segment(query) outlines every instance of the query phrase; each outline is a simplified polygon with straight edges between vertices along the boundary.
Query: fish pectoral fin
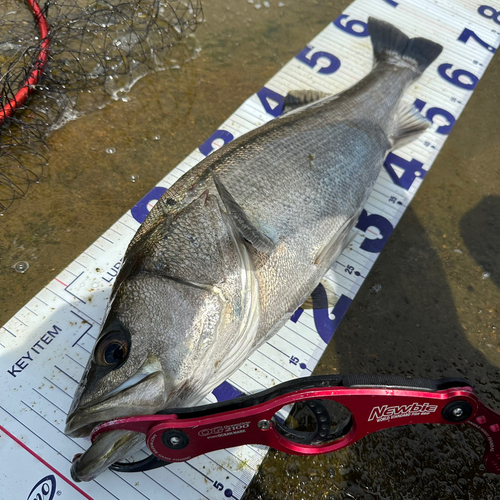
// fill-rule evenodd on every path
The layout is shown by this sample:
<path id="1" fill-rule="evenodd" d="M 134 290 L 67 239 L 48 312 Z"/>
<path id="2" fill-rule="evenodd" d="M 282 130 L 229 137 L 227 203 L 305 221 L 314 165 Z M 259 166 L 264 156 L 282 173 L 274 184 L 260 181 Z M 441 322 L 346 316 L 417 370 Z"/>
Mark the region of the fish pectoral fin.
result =
<path id="1" fill-rule="evenodd" d="M 309 90 L 294 90 L 296 91 L 291 91 L 286 95 L 284 99 L 283 110 L 283 114 L 313 102 L 317 101 L 330 95 L 319 91 Z"/>
<path id="2" fill-rule="evenodd" d="M 430 126 L 430 122 L 421 115 L 417 109 L 413 106 L 404 105 L 400 111 L 397 118 L 395 130 L 393 134 L 391 134 L 390 139 L 393 149 L 400 147 L 414 140 Z"/>
<path id="3" fill-rule="evenodd" d="M 339 230 L 335 234 L 318 252 L 315 259 L 315 265 L 319 267 L 325 266 L 328 268 L 339 256 L 352 239 L 350 235 L 351 230 L 358 220 L 360 212 L 356 212 L 354 216 L 346 220 Z"/>
<path id="4" fill-rule="evenodd" d="M 299 308 L 306 309 L 329 309 L 335 306 L 338 301 L 339 297 L 335 291 L 329 280 L 324 278 L 321 281 L 311 294 L 303 303 Z"/>
<path id="5" fill-rule="evenodd" d="M 257 228 L 249 219 L 243 210 L 216 175 L 212 174 L 213 179 L 219 195 L 231 220 L 240 236 L 260 252 L 267 254 L 271 253 L 275 247 L 274 241 Z"/>

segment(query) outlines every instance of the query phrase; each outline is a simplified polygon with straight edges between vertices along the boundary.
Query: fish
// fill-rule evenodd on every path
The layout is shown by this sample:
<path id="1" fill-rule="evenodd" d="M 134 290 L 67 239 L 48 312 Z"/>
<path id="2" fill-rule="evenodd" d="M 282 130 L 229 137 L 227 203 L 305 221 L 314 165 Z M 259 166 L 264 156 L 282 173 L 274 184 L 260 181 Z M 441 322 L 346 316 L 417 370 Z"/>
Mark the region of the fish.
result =
<path id="1" fill-rule="evenodd" d="M 128 246 L 110 297 L 105 319 L 68 414 L 65 431 L 68 436 L 85 437 L 101 422 L 121 417 L 150 414 L 170 408 L 194 405 L 235 372 L 250 354 L 275 334 L 304 302 L 349 242 L 351 233 L 375 183 L 388 152 L 415 139 L 428 128 L 429 122 L 402 99 L 406 90 L 440 54 L 443 46 L 424 38 L 411 38 L 384 20 L 369 18 L 368 27 L 374 54 L 374 67 L 362 80 L 335 96 L 310 90 L 294 91 L 286 95 L 283 115 L 217 149 L 180 178 L 156 203 Z M 72 463 L 71 474 L 74 481 L 91 481 L 113 464 L 144 445 L 145 435 L 129 431 L 111 431 L 94 442 L 86 452 Z"/>

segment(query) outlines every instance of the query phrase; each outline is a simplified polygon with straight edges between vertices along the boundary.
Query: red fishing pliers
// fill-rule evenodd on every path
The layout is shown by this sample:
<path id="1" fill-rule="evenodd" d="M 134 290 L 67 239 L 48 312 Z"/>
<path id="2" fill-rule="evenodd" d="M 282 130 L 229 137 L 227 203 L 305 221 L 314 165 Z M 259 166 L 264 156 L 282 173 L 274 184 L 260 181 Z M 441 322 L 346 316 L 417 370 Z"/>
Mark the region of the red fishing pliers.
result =
<path id="1" fill-rule="evenodd" d="M 95 428 L 91 437 L 94 442 L 101 434 L 114 430 L 128 430 L 144 433 L 152 456 L 138 462 L 114 464 L 111 468 L 123 472 L 135 472 L 153 469 L 174 462 L 182 462 L 212 451 L 242 445 L 265 445 L 290 454 L 307 455 L 329 453 L 348 446 L 369 434 L 387 428 L 419 423 L 434 424 L 467 424 L 479 430 L 486 439 L 485 467 L 489 472 L 500 474 L 500 414 L 483 404 L 466 379 L 446 378 L 435 380 L 383 375 L 335 375 L 301 378 L 286 382 L 259 393 L 209 405 L 171 410 L 152 415 L 121 418 L 106 422 Z M 292 413 L 287 416 L 290 406 L 296 403 L 303 407 L 299 415 Z"/>

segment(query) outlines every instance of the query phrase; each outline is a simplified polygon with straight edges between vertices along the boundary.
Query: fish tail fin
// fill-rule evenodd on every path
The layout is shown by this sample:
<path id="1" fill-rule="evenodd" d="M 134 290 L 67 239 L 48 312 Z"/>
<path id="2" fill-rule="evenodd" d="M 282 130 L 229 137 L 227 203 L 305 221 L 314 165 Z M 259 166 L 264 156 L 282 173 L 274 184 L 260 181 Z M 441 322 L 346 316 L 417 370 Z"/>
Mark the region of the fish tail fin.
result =
<path id="1" fill-rule="evenodd" d="M 392 58 L 401 58 L 408 62 L 413 63 L 418 74 L 419 75 L 437 58 L 443 49 L 441 45 L 425 38 L 415 38 L 411 39 L 400 30 L 389 23 L 372 17 L 368 18 L 368 28 L 371 38 L 376 62 L 380 62 Z"/>

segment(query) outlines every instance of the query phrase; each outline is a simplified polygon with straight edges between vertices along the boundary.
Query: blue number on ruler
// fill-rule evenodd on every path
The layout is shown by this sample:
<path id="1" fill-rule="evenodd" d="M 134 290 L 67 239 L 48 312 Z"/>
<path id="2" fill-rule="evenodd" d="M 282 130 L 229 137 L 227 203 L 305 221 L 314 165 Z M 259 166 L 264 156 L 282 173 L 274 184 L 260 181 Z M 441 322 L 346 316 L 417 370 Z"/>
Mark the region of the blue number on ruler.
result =
<path id="1" fill-rule="evenodd" d="M 484 17 L 489 19 L 493 19 L 495 23 L 500 25 L 500 21 L 499 17 L 500 15 L 500 11 L 496 11 L 493 7 L 485 5 L 483 5 L 478 8 L 478 13 Z M 487 15 L 487 11 L 491 11 L 491 15 Z"/>
<path id="2" fill-rule="evenodd" d="M 290 319 L 295 323 L 297 323 L 298 319 L 299 319 L 303 312 L 303 310 L 302 308 L 298 308 L 291 317 Z"/>
<path id="3" fill-rule="evenodd" d="M 217 490 L 221 491 L 224 489 L 224 485 L 221 483 L 217 481 L 215 481 L 214 480 L 213 485 Z M 233 494 L 232 490 L 228 488 L 224 492 L 224 496 L 228 498 L 233 496 Z"/>
<path id="4" fill-rule="evenodd" d="M 427 171 L 423 169 L 423 164 L 415 159 L 413 158 L 409 161 L 391 152 L 387 156 L 384 162 L 384 166 L 394 183 L 402 187 L 407 190 L 411 187 L 416 177 L 423 179 Z M 398 176 L 392 165 L 396 166 L 404 170 L 403 175 Z"/>
<path id="5" fill-rule="evenodd" d="M 452 84 L 461 88 L 469 90 L 473 90 L 479 81 L 478 77 L 468 71 L 461 69 L 457 69 L 452 72 L 450 77 L 447 72 L 453 65 L 449 63 L 443 63 L 438 68 L 438 72 L 440 76 Z M 467 77 L 471 82 L 464 82 L 460 80 L 460 76 Z"/>
<path id="6" fill-rule="evenodd" d="M 449 134 L 454 125 L 456 121 L 455 117 L 449 112 L 441 108 L 433 107 L 428 109 L 425 115 L 428 120 L 432 122 L 435 116 L 442 116 L 448 121 L 448 125 L 442 125 L 437 128 L 436 132 L 444 135 Z M 421 112 L 427 103 L 421 100 L 422 99 L 418 99 L 414 102 L 414 106 Z"/>
<path id="7" fill-rule="evenodd" d="M 393 230 L 393 227 L 391 223 L 381 215 L 375 214 L 368 215 L 367 211 L 364 208 L 355 227 L 365 232 L 370 227 L 375 227 L 380 231 L 381 237 L 373 240 L 365 238 L 360 247 L 363 250 L 373 253 L 377 253 L 381 251 Z"/>
<path id="8" fill-rule="evenodd" d="M 399 5 L 396 1 L 392 0 L 384 0 L 385 2 L 394 7 L 397 7 Z"/>
<path id="9" fill-rule="evenodd" d="M 368 27 L 366 23 L 362 21 L 353 19 L 343 24 L 342 23 L 343 20 L 349 17 L 348 15 L 342 14 L 335 20 L 333 22 L 334 25 L 343 31 L 354 36 L 359 37 L 365 37 L 369 36 Z M 362 31 L 357 31 L 353 28 L 356 26 L 360 26 L 362 29 Z"/>
<path id="10" fill-rule="evenodd" d="M 225 145 L 226 144 L 232 141 L 234 137 L 230 132 L 223 130 L 218 130 L 213 134 L 201 145 L 199 147 L 200 152 L 206 156 L 207 156 L 214 150 L 212 143 L 217 139 L 222 139 Z"/>
<path id="11" fill-rule="evenodd" d="M 212 391 L 213 395 L 215 396 L 218 401 L 223 401 L 235 398 L 244 394 L 229 383 L 229 382 L 225 381 Z"/>
<path id="12" fill-rule="evenodd" d="M 266 112 L 270 114 L 275 117 L 280 116 L 283 110 L 284 100 L 283 96 L 265 87 L 264 87 L 258 91 L 257 94 Z M 276 103 L 272 108 L 270 101 Z"/>
<path id="13" fill-rule="evenodd" d="M 496 49 L 492 46 L 483 41 L 475 32 L 466 28 L 465 28 L 462 33 L 458 39 L 458 41 L 461 41 L 466 44 L 470 37 L 474 39 L 481 45 L 488 50 L 494 53 Z"/>
<path id="14" fill-rule="evenodd" d="M 329 66 L 320 68 L 317 73 L 324 74 L 332 74 L 339 69 L 341 64 L 339 59 L 337 57 L 330 53 L 322 51 L 316 52 L 309 57 L 310 52 L 314 50 L 314 47 L 307 45 L 296 57 L 297 59 L 312 68 L 316 66 L 318 59 L 323 58 L 321 57 L 328 59 L 330 62 Z"/>
<path id="15" fill-rule="evenodd" d="M 340 323 L 352 301 L 351 299 L 342 294 L 330 314 L 328 308 L 316 309 L 314 306 L 314 293 L 313 296 L 313 315 L 316 328 L 322 340 L 328 344 L 332 337 L 336 329 Z M 319 284 L 317 291 L 321 287 L 324 297 L 320 299 L 323 305 L 327 299 L 326 292 L 323 285 Z"/>
<path id="16" fill-rule="evenodd" d="M 146 218 L 149 213 L 148 206 L 150 202 L 154 200 L 158 200 L 167 190 L 166 188 L 157 186 L 148 193 L 131 209 L 131 213 L 134 218 L 137 222 L 142 223 Z"/>

